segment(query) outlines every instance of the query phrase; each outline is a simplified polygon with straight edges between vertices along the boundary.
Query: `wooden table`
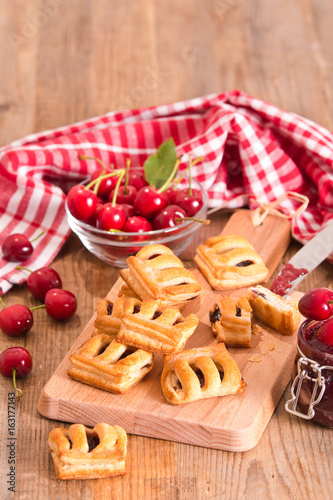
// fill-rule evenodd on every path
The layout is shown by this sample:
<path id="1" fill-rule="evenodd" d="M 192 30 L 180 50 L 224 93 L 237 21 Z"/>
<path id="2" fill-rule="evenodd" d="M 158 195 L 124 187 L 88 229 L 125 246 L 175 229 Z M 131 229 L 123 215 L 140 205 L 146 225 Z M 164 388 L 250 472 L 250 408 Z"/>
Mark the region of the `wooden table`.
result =
<path id="1" fill-rule="evenodd" d="M 1 2 L 0 145 L 5 144 L 26 134 L 63 125 L 113 110 L 159 104 L 237 88 L 280 107 L 311 119 L 328 128 L 333 129 L 332 64 L 333 51 L 332 24 L 333 7 L 329 0 L 272 1 L 256 0 L 161 1 L 141 0 L 137 2 L 109 0 L 58 0 L 19 2 Z M 331 498 L 333 432 L 291 416 L 283 409 L 290 392 L 287 388 L 257 447 L 247 452 L 233 453 L 135 436 L 129 436 L 128 473 L 126 477 L 104 480 L 57 482 L 47 445 L 48 432 L 60 423 L 43 418 L 36 410 L 40 392 L 95 310 L 98 300 L 106 295 L 118 276 L 118 271 L 89 254 L 72 234 L 52 265 L 63 277 L 64 287 L 76 293 L 79 308 L 73 319 L 63 323 L 53 321 L 41 310 L 36 312 L 34 329 L 26 338 L 15 339 L 15 344 L 27 347 L 34 359 L 34 370 L 23 383 L 24 397 L 16 407 L 16 461 L 15 494 L 8 492 L 8 449 L 4 440 L 1 446 L 1 497 L 6 498 L 29 499 L 161 499 L 204 499 L 209 498 L 238 499 L 277 498 L 282 499 Z M 315 286 L 332 286 L 332 265 L 324 263 L 302 282 L 298 289 L 304 292 Z M 20 302 L 32 307 L 37 303 L 23 286 L 13 288 L 5 297 L 6 305 Z M 7 396 L 11 389 L 11 380 L 1 379 L 1 436 L 7 436 Z M 195 243 L 203 241 L 207 235 L 220 232 L 228 216 L 216 214 L 210 227 L 202 228 Z M 1 350 L 13 345 L 13 340 L 1 334 Z M 293 242 L 283 260 L 287 260 L 301 245 Z M 182 257 L 188 265 L 192 262 L 193 252 L 188 249 Z"/>

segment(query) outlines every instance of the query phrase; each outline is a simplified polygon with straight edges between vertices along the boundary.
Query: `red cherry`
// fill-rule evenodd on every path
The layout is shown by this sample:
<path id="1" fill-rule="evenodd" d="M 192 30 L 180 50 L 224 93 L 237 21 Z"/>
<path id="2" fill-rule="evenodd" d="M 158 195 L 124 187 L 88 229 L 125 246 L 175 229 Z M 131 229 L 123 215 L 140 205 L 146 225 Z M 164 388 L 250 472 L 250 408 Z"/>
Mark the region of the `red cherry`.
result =
<path id="1" fill-rule="evenodd" d="M 27 286 L 29 290 L 33 296 L 40 300 L 44 300 L 47 291 L 53 288 L 62 288 L 62 282 L 60 277 L 58 273 L 53 269 L 49 267 L 44 267 L 32 272 L 27 279 Z"/>
<path id="2" fill-rule="evenodd" d="M 0 311 L 0 327 L 3 332 L 8 336 L 15 337 L 20 336 L 25 334 L 32 328 L 33 324 L 33 317 L 32 313 L 29 308 L 20 304 L 16 304 L 11 306 L 6 307 Z"/>
<path id="3" fill-rule="evenodd" d="M 325 321 L 324 321 L 317 331 L 317 339 L 322 343 L 328 346 L 332 346 L 333 348 L 333 318 L 332 318 Z"/>
<path id="4" fill-rule="evenodd" d="M 134 233 L 147 232 L 152 230 L 152 227 L 149 221 L 145 218 L 141 216 L 133 216 L 128 219 L 125 223 L 122 230 L 125 232 L 130 232 Z"/>
<path id="5" fill-rule="evenodd" d="M 130 218 L 131 217 L 135 216 L 135 211 L 132 205 L 122 203 L 122 204 L 119 205 L 125 210 L 126 220 Z"/>
<path id="6" fill-rule="evenodd" d="M 112 229 L 121 230 L 126 220 L 126 214 L 124 209 L 121 205 L 109 203 L 106 203 L 100 207 L 97 213 L 96 220 L 96 224 L 97 228 L 108 231 Z"/>
<path id="7" fill-rule="evenodd" d="M 117 177 L 115 176 L 113 177 L 109 177 L 102 180 L 101 181 L 97 190 L 96 194 L 102 198 L 107 199 L 111 191 L 115 186 L 117 182 Z M 101 167 L 93 172 L 92 176 L 91 174 L 90 182 L 95 180 L 102 176 L 113 173 L 113 170 L 106 168 Z"/>
<path id="8" fill-rule="evenodd" d="M 175 188 L 171 186 L 163 192 L 167 195 L 169 204 L 172 205 L 176 205 L 177 193 L 178 193 L 177 189 L 173 189 Z"/>
<path id="9" fill-rule="evenodd" d="M 23 392 L 17 388 L 16 383 L 16 377 L 25 377 L 31 372 L 33 364 L 31 355 L 27 350 L 21 347 L 12 347 L 7 349 L 0 354 L 0 372 L 3 376 L 8 377 L 13 377 L 14 384 L 16 396 L 16 402 L 23 396 Z"/>
<path id="10" fill-rule="evenodd" d="M 96 208 L 94 212 L 87 221 L 84 221 L 88 224 L 92 226 L 96 226 L 97 219 L 97 215 L 99 210 L 103 205 L 104 204 L 104 200 L 102 198 L 98 197 L 97 199 L 97 203 Z"/>
<path id="11" fill-rule="evenodd" d="M 3 258 L 8 261 L 15 262 L 23 261 L 28 260 L 31 256 L 33 252 L 33 246 L 25 235 L 21 234 L 11 234 L 5 238 L 2 244 Z"/>
<path id="12" fill-rule="evenodd" d="M 59 320 L 65 320 L 73 316 L 77 308 L 77 302 L 75 296 L 72 292 L 66 290 L 60 289 L 51 289 L 46 293 L 45 298 L 45 307 L 48 314 L 53 318 Z"/>
<path id="13" fill-rule="evenodd" d="M 187 216 L 192 217 L 197 214 L 202 207 L 203 206 L 203 202 L 201 194 L 199 190 L 192 189 L 192 194 L 189 194 L 188 190 L 178 190 L 176 198 L 176 204 L 185 210 Z"/>
<path id="14" fill-rule="evenodd" d="M 128 186 L 120 186 L 118 192 L 116 196 L 116 202 L 119 204 L 127 204 L 132 205 L 137 194 L 137 191 L 135 187 L 131 185 L 126 185 Z M 112 201 L 114 194 L 115 189 L 110 192 L 109 199 L 109 201 Z"/>
<path id="15" fill-rule="evenodd" d="M 169 205 L 156 213 L 152 221 L 153 229 L 155 230 L 159 230 L 171 227 L 175 227 L 175 226 L 180 224 L 182 219 L 186 216 L 185 210 L 175 205 Z"/>
<path id="16" fill-rule="evenodd" d="M 13 375 L 13 370 L 16 370 L 16 376 L 23 377 L 29 374 L 33 366 L 31 354 L 25 349 L 21 347 L 11 347 L 3 351 L 0 355 L 0 372 L 3 376 L 10 377 Z"/>
<path id="17" fill-rule="evenodd" d="M 140 189 L 137 194 L 134 204 L 134 208 L 137 213 L 144 217 L 148 219 L 152 217 L 157 211 L 165 207 L 168 203 L 168 198 L 163 192 L 159 193 L 157 190 L 150 186 L 147 186 Z"/>
<path id="18" fill-rule="evenodd" d="M 130 185 L 135 187 L 137 190 L 138 191 L 143 187 L 148 185 L 143 173 L 137 172 L 129 172 L 129 174 L 128 181 Z"/>
<path id="19" fill-rule="evenodd" d="M 76 218 L 84 222 L 88 221 L 95 211 L 97 205 L 98 199 L 97 195 L 94 192 L 82 185 L 77 185 L 71 188 L 67 196 L 67 202 L 68 208 L 71 214 Z"/>
<path id="20" fill-rule="evenodd" d="M 314 320 L 320 321 L 325 320 L 329 318 L 333 315 L 333 291 L 327 288 L 317 288 L 305 293 L 298 303 L 298 307 L 301 314 L 307 318 Z"/>

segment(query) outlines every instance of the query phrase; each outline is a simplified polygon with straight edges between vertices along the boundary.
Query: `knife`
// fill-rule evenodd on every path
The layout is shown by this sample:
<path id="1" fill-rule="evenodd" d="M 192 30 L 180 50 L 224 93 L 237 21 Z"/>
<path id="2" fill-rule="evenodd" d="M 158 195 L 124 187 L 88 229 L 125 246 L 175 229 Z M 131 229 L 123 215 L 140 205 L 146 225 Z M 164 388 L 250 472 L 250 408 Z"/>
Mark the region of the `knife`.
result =
<path id="1" fill-rule="evenodd" d="M 333 218 L 321 231 L 300 249 L 282 269 L 277 276 L 276 276 L 270 289 L 274 292 L 284 297 L 290 294 L 301 281 L 313 270 L 330 255 L 333 250 Z"/>

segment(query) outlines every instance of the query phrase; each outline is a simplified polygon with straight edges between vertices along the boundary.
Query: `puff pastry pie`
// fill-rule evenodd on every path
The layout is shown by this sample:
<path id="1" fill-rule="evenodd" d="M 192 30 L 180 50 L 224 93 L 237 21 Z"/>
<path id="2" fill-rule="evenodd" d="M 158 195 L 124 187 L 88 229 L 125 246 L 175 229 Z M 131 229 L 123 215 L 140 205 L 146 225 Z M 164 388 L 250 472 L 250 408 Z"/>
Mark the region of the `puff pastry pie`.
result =
<path id="1" fill-rule="evenodd" d="M 153 369 L 153 355 L 143 350 L 124 345 L 114 340 L 109 336 L 105 334 L 98 334 L 93 336 L 82 345 L 69 359 L 72 364 L 67 373 L 73 379 L 110 392 L 122 394 L 128 391 L 144 378 L 143 377 Z"/>
<path id="2" fill-rule="evenodd" d="M 241 236 L 233 235 L 221 235 L 207 239 L 205 243 L 198 246 L 194 259 L 202 273 L 213 289 L 220 290 L 243 287 L 253 285 L 265 280 L 269 272 L 262 259 L 247 240 Z"/>
<path id="3" fill-rule="evenodd" d="M 141 300 L 151 299 L 159 302 L 160 307 L 165 307 L 169 305 L 181 306 L 189 300 L 193 299 L 199 295 L 202 289 L 201 285 L 196 281 L 193 275 L 189 270 L 185 269 L 180 259 L 167 247 L 163 245 L 150 245 L 142 248 L 135 256 L 130 256 L 127 260 L 128 268 L 120 270 L 121 277 Z"/>
<path id="4" fill-rule="evenodd" d="M 233 298 L 225 296 L 221 298 L 218 303 L 214 304 L 210 311 L 209 316 L 213 333 L 216 335 L 218 342 L 224 342 L 226 346 L 235 347 L 251 347 L 251 335 L 252 333 L 251 318 L 252 309 L 246 297 L 242 295 L 236 302 Z"/>
<path id="5" fill-rule="evenodd" d="M 97 306 L 97 313 L 96 318 L 94 324 L 95 329 L 93 335 L 103 333 L 115 338 L 121 326 L 121 320 L 123 312 L 123 308 L 125 301 L 132 303 L 135 310 L 135 306 L 139 306 L 142 302 L 137 299 L 123 296 L 117 298 L 114 303 L 110 300 L 106 299 L 101 300 Z"/>
<path id="6" fill-rule="evenodd" d="M 164 395 L 168 403 L 178 405 L 194 401 L 201 399 L 242 393 L 246 389 L 246 384 L 243 380 L 237 364 L 228 352 L 224 344 L 222 343 L 216 345 L 188 350 L 164 356 L 164 366 L 161 379 L 161 384 Z"/>
<path id="7" fill-rule="evenodd" d="M 125 462 L 127 447 L 127 435 L 124 429 L 117 425 L 112 426 L 106 423 L 99 423 L 92 429 L 88 428 L 81 424 L 74 424 L 70 426 L 68 430 L 64 428 L 55 428 L 49 434 L 49 446 L 58 480 L 103 478 L 117 476 L 126 474 L 126 466 Z"/>
<path id="8" fill-rule="evenodd" d="M 168 307 L 162 311 L 156 301 L 152 300 L 143 300 L 140 307 L 134 306 L 129 301 L 134 299 L 128 299 L 128 302 L 124 304 L 122 320 L 122 325 L 117 335 L 116 340 L 122 343 L 140 348 L 153 353 L 161 353 L 165 354 L 182 350 L 187 340 L 194 332 L 199 322 L 199 318 L 193 314 L 189 314 L 185 319 L 176 307 Z"/>
<path id="9" fill-rule="evenodd" d="M 272 328 L 286 335 L 292 335 L 298 327 L 300 320 L 300 316 L 297 305 L 297 302 L 290 299 L 287 300 L 268 289 L 259 285 L 258 286 L 250 288 L 248 295 L 249 302 L 255 314 L 258 319 Z"/>

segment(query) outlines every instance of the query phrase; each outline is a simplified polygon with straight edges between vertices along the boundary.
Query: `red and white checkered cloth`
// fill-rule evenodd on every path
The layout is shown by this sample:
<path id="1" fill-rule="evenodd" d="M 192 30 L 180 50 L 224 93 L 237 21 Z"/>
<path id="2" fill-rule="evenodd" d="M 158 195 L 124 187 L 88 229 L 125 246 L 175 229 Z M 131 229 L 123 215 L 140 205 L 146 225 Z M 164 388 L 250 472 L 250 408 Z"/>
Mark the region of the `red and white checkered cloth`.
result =
<path id="1" fill-rule="evenodd" d="M 319 125 L 292 113 L 283 111 L 269 104 L 238 91 L 222 93 L 155 107 L 115 112 L 54 130 L 31 135 L 0 148 L 0 243 L 10 233 L 25 233 L 30 240 L 44 230 L 45 234 L 33 243 L 35 253 L 24 265 L 33 270 L 49 264 L 56 256 L 69 234 L 64 206 L 66 186 L 83 181 L 96 167 L 94 161 L 79 161 L 79 154 L 97 157 L 107 164 L 113 163 L 119 168 L 125 168 L 127 158 L 131 158 L 133 166 L 142 165 L 146 158 L 164 141 L 171 137 L 175 139 L 178 155 L 183 155 L 182 169 L 187 163 L 189 154 L 194 158 L 204 155 L 204 161 L 193 167 L 193 176 L 206 187 L 210 200 L 210 207 L 240 207 L 249 204 L 252 209 L 257 206 L 251 195 L 264 203 L 269 203 L 290 190 L 306 195 L 310 201 L 308 208 L 294 222 L 294 238 L 303 243 L 312 238 L 333 216 L 333 134 Z M 23 283 L 28 273 L 14 269 L 17 264 L 0 259 L 0 293 L 5 293 L 14 283 Z M 285 210 L 294 211 L 296 202 L 288 199 L 282 203 Z"/>

